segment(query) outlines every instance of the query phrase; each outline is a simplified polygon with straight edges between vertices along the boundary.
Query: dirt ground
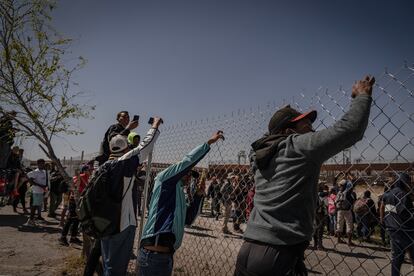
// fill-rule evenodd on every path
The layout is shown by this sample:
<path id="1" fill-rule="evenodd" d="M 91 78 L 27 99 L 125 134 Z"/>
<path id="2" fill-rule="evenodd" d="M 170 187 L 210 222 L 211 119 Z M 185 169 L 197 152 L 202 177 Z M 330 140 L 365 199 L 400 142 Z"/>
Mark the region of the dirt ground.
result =
<path id="1" fill-rule="evenodd" d="M 11 206 L 0 207 L 0 275 L 81 275 L 84 266 L 80 257 L 81 251 L 81 246 L 62 247 L 57 243 L 61 231 L 57 220 L 49 218 L 43 213 L 47 221 L 38 228 L 26 227 L 22 226 L 27 220 L 27 216 L 22 214 L 21 208 L 18 214 L 14 213 Z M 192 227 L 186 228 L 182 246 L 176 253 L 174 257 L 174 275 L 180 276 L 185 275 L 232 275 L 238 251 L 242 243 L 242 236 L 238 234 L 223 234 L 221 230 L 223 218 L 216 220 L 210 217 L 208 210 L 206 213 L 199 216 Z M 390 275 L 390 249 L 375 244 L 356 241 L 357 246 L 352 247 L 342 244 L 337 244 L 334 237 L 325 236 L 324 243 L 326 250 L 322 251 L 309 248 L 306 252 L 306 266 L 310 271 L 310 275 Z M 403 275 L 414 275 L 413 267 L 406 263 L 402 271 Z M 133 275 L 136 260 L 131 259 L 129 269 L 129 275 Z M 134 246 L 134 253 L 138 252 Z M 230 220 L 229 226 L 233 225 Z M 246 225 L 242 225 L 243 230 Z"/>
<path id="2" fill-rule="evenodd" d="M 207 212 L 199 217 L 192 227 L 186 228 L 182 246 L 176 253 L 174 260 L 174 275 L 233 275 L 235 263 L 239 249 L 243 241 L 241 234 L 232 234 L 228 235 L 221 232 L 221 228 L 223 222 L 222 217 L 217 221 L 209 216 Z M 309 275 L 358 275 L 362 276 L 385 275 L 391 275 L 391 253 L 389 248 L 373 243 L 362 242 L 356 239 L 352 240 L 357 246 L 349 246 L 345 244 L 337 244 L 335 237 L 324 235 L 324 239 L 323 244 L 326 250 L 316 250 L 309 246 L 305 253 L 305 264 L 309 271 Z M 402 275 L 409 275 L 414 276 L 414 267 L 407 262 L 403 264 Z M 242 224 L 242 229 L 246 226 Z M 233 224 L 230 222 L 229 227 Z"/>
<path id="3" fill-rule="evenodd" d="M 58 241 L 61 231 L 58 221 L 52 218 L 47 218 L 46 212 L 41 215 L 47 220 L 38 227 L 26 227 L 22 225 L 27 221 L 28 216 L 22 214 L 22 210 L 18 209 L 18 213 L 14 213 L 11 206 L 0 207 L 0 275 L 14 275 L 76 275 L 74 268 L 79 267 L 81 247 L 80 245 L 66 247 L 59 245 Z"/>
<path id="4" fill-rule="evenodd" d="M 59 245 L 58 240 L 61 233 L 61 227 L 59 227 L 59 223 L 60 215 L 55 219 L 47 217 L 47 213 L 43 212 L 42 215 L 47 221 L 43 223 L 39 223 L 39 227 L 32 227 L 22 226 L 28 221 L 28 215 L 24 215 L 22 209 L 18 208 L 18 213 L 13 212 L 12 206 L 0 207 L 0 276 L 9 276 L 62 275 L 68 275 L 75 276 L 82 275 L 84 267 L 84 262 L 81 256 L 82 245 L 71 245 L 67 247 Z M 135 275 L 134 271 L 136 259 L 133 256 L 130 261 L 128 275 Z M 59 208 L 56 213 L 60 214 L 61 210 Z M 136 245 L 133 252 L 136 253 Z M 80 240 L 83 237 L 79 236 Z"/>

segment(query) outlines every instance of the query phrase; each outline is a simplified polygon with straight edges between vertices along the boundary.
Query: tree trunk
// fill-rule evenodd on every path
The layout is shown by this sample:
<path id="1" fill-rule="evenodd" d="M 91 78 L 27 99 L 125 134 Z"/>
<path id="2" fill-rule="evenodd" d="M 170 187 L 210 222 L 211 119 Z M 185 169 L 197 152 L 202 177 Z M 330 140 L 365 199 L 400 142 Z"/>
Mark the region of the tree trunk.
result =
<path id="1" fill-rule="evenodd" d="M 42 145 L 39 144 L 39 146 L 46 155 L 55 165 L 59 172 L 65 180 L 66 182 L 70 184 L 72 183 L 72 179 L 71 176 L 68 175 L 59 159 L 55 154 L 53 148 L 50 144 L 44 145 L 47 147 L 47 151 Z M 71 185 L 70 185 L 71 187 L 73 186 Z"/>

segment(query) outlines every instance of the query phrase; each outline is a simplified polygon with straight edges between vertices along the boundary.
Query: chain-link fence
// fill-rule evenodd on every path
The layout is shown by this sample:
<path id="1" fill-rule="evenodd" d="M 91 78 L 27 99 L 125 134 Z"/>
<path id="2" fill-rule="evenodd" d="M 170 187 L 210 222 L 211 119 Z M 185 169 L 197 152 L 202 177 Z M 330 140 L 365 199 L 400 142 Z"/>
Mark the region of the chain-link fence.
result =
<path id="1" fill-rule="evenodd" d="M 305 263 L 311 274 L 336 275 L 390 275 L 392 257 L 389 233 L 380 222 L 380 199 L 385 189 L 396 183 L 396 172 L 406 172 L 413 179 L 414 142 L 413 144 L 414 124 L 413 110 L 414 104 L 414 68 L 405 64 L 396 73 L 384 72 L 382 76 L 377 76 L 374 92 L 369 124 L 362 141 L 338 154 L 323 165 L 319 183 L 320 199 L 317 205 L 314 238 L 305 254 L 306 259 Z M 226 139 L 213 145 L 206 157 L 197 166 L 197 170 L 204 171 L 207 176 L 206 194 L 198 217 L 192 226 L 186 227 L 183 244 L 174 257 L 174 275 L 233 275 L 237 255 L 243 241 L 242 237 L 250 213 L 254 205 L 254 179 L 249 164 L 250 145 L 267 131 L 267 125 L 271 116 L 279 107 L 289 104 L 300 111 L 314 109 L 318 111 L 318 117 L 313 126 L 318 130 L 330 126 L 347 111 L 350 101 L 350 90 L 340 88 L 334 91 L 321 89 L 314 94 L 298 95 L 288 101 L 280 99 L 266 105 L 237 110 L 225 115 L 215 116 L 202 120 L 187 122 L 172 126 L 163 126 L 162 132 L 155 149 L 152 170 L 157 173 L 169 165 L 182 159 L 191 149 L 207 140 L 215 130 L 223 130 Z M 337 221 L 339 212 L 338 202 L 339 184 L 352 183 L 351 222 L 353 229 L 349 242 L 355 245 L 347 245 L 346 226 L 339 226 Z M 412 264 L 404 263 L 401 270 L 404 275 L 414 275 Z M 412 190 L 399 199 L 406 202 L 414 200 Z M 406 239 L 412 236 L 405 236 L 406 244 L 413 246 L 414 241 Z M 194 190 L 190 187 L 185 190 L 190 198 Z M 400 254 L 404 254 L 409 248 L 399 248 Z M 405 209 L 406 214 L 413 216 L 412 210 Z M 401 226 L 401 232 L 410 230 Z M 342 238 L 337 237 L 343 231 Z"/>

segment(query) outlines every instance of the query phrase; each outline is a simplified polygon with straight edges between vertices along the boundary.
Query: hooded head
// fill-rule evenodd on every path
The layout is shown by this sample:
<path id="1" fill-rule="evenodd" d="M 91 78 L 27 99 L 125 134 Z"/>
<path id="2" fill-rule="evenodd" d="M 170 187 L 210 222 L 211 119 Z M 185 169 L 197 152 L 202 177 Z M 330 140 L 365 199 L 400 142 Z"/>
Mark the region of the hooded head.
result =
<path id="1" fill-rule="evenodd" d="M 128 139 L 127 139 L 129 144 L 134 147 L 137 147 L 139 145 L 140 141 L 140 135 L 139 135 L 135 132 L 130 132 L 129 136 L 128 134 Z"/>
<path id="2" fill-rule="evenodd" d="M 274 113 L 268 125 L 268 129 L 270 134 L 276 134 L 285 129 L 293 127 L 300 122 L 308 118 L 311 124 L 316 120 L 317 114 L 318 113 L 314 110 L 309 111 L 305 113 L 301 113 L 287 105 Z"/>
<path id="3" fill-rule="evenodd" d="M 303 114 L 292 108 L 288 105 L 280 109 L 274 113 L 268 125 L 268 132 L 261 138 L 252 144 L 253 151 L 255 152 L 255 165 L 253 168 L 253 172 L 257 169 L 261 170 L 266 167 L 277 152 L 279 143 L 291 134 L 297 133 L 298 134 L 304 134 L 313 131 L 312 124 L 315 120 L 317 115 L 316 111 L 311 111 Z"/>

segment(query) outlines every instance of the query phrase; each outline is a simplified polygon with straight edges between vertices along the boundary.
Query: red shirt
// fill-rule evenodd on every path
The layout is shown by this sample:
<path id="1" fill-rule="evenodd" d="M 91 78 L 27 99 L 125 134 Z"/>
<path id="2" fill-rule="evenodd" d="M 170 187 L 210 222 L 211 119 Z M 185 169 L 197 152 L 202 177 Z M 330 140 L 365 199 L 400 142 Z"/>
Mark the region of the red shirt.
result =
<path id="1" fill-rule="evenodd" d="M 80 175 L 80 183 L 78 189 L 79 193 L 83 193 L 82 192 L 85 188 L 88 183 L 89 175 L 87 173 L 83 173 L 81 174 Z M 77 184 L 77 176 L 73 176 L 73 181 L 76 186 Z"/>

